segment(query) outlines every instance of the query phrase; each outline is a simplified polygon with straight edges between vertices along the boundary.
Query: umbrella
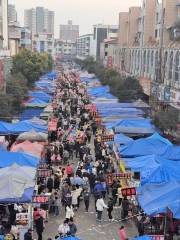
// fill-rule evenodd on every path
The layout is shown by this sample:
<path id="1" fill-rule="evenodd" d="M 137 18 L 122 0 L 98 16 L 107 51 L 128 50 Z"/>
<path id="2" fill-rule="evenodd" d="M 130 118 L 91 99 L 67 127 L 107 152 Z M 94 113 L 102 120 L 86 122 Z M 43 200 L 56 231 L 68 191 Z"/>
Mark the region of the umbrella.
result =
<path id="1" fill-rule="evenodd" d="M 78 176 L 74 177 L 72 180 L 72 184 L 75 185 L 79 185 L 79 186 L 84 184 L 84 183 L 83 179 Z"/>
<path id="2" fill-rule="evenodd" d="M 26 132 L 19 135 L 17 139 L 19 141 L 25 141 L 27 140 L 32 141 L 36 141 L 43 142 L 47 140 L 48 136 L 47 134 L 43 133 L 38 133 L 34 131 L 30 131 L 32 132 Z"/>

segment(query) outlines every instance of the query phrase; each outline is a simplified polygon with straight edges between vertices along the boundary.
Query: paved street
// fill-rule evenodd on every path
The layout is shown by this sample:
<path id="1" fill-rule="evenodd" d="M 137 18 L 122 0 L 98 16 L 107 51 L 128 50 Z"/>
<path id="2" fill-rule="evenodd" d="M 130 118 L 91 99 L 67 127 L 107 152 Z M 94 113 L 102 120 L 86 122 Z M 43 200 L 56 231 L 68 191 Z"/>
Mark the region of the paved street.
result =
<path id="1" fill-rule="evenodd" d="M 96 222 L 95 214 L 94 209 L 94 201 L 92 198 L 89 213 L 84 212 L 84 204 L 82 201 L 81 204 L 80 209 L 75 214 L 75 223 L 77 224 L 78 230 L 77 236 L 83 240 L 95 240 L 97 239 L 102 240 L 106 240 L 119 239 L 118 236 L 118 229 L 122 224 L 126 227 L 128 235 L 129 238 L 134 236 L 138 233 L 135 227 L 133 222 L 131 221 L 121 223 L 119 222 L 109 222 L 107 219 L 107 215 L 105 210 L 104 213 L 104 220 L 101 224 L 97 223 Z M 46 228 L 44 234 L 44 239 L 51 238 L 52 238 L 56 235 L 59 224 L 63 222 L 65 214 L 63 208 L 63 210 L 58 217 L 52 216 L 50 216 L 49 222 L 46 224 Z"/>

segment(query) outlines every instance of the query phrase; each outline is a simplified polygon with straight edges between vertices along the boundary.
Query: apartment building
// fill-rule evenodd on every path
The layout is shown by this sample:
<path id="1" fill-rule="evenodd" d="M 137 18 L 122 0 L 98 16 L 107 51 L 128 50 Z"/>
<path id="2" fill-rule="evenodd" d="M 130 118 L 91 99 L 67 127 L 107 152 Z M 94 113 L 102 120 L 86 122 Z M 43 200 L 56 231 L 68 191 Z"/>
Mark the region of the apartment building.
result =
<path id="1" fill-rule="evenodd" d="M 74 25 L 72 21 L 70 20 L 69 19 L 67 24 L 61 24 L 60 27 L 60 32 L 59 39 L 65 41 L 70 41 L 75 42 L 76 40 L 79 36 L 79 25 Z"/>
<path id="2" fill-rule="evenodd" d="M 56 39 L 55 42 L 54 46 L 55 52 L 55 57 L 61 59 L 71 59 L 75 57 L 76 55 L 76 43 L 72 41 L 68 40 L 66 40 Z"/>
<path id="3" fill-rule="evenodd" d="M 83 35 L 78 38 L 77 37 L 76 44 L 76 57 L 79 59 L 83 60 L 90 56 L 92 56 L 92 50 L 93 38 L 93 34 L 85 34 L 87 35 Z"/>
<path id="4" fill-rule="evenodd" d="M 51 54 L 52 57 L 54 57 L 54 39 L 53 34 L 45 33 L 38 33 L 40 34 L 35 34 L 33 39 L 32 42 L 32 47 L 33 51 L 42 52 L 46 52 L 50 54 Z"/>
<path id="5" fill-rule="evenodd" d="M 136 76 L 139 80 L 144 90 L 145 94 L 156 97 L 160 102 L 164 102 L 169 104 L 176 108 L 180 109 L 180 17 L 180 2 L 176 0 L 163 0 L 159 2 L 156 0 L 143 0 L 142 7 L 133 7 L 129 9 L 129 12 L 123 12 L 119 14 L 119 23 L 118 40 L 109 44 L 108 58 L 112 59 L 112 66 L 117 69 L 121 73 Z"/>

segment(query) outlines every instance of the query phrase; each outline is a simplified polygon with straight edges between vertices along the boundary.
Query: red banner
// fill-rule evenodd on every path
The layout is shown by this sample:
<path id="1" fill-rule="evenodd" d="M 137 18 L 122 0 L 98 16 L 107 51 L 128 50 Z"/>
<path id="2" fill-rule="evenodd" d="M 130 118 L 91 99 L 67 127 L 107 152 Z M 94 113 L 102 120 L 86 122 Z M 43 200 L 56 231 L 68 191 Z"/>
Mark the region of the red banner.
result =
<path id="1" fill-rule="evenodd" d="M 121 190 L 122 196 L 125 196 L 123 197 L 127 196 L 131 196 L 136 195 L 136 188 L 134 187 L 130 187 L 128 188 L 122 188 Z"/>
<path id="2" fill-rule="evenodd" d="M 33 196 L 32 198 L 32 202 L 35 203 L 48 203 L 49 201 L 49 197 L 47 196 Z"/>
<path id="3" fill-rule="evenodd" d="M 37 172 L 37 176 L 40 177 L 44 178 L 49 177 L 52 175 L 52 170 L 46 169 L 38 169 Z"/>

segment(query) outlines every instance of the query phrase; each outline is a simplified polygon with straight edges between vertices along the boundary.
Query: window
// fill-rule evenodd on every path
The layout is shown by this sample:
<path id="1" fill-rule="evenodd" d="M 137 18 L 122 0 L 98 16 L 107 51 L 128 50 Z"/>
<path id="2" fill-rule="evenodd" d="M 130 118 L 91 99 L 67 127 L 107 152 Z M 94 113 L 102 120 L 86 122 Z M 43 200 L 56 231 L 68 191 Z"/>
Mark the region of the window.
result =
<path id="1" fill-rule="evenodd" d="M 156 51 L 155 56 L 155 80 L 158 81 L 159 79 L 159 56 L 158 51 Z"/>
<path id="2" fill-rule="evenodd" d="M 167 63 L 168 57 L 168 53 L 166 50 L 164 57 L 164 78 L 168 77 L 167 76 Z"/>
<path id="3" fill-rule="evenodd" d="M 158 30 L 156 28 L 155 33 L 155 38 L 159 37 L 158 36 Z"/>
<path id="4" fill-rule="evenodd" d="M 179 81 L 180 73 L 180 52 L 178 51 L 175 56 L 175 81 L 178 82 Z"/>
<path id="5" fill-rule="evenodd" d="M 153 71 L 152 72 L 154 75 L 154 51 L 152 51 L 151 54 L 151 67 Z"/>
<path id="6" fill-rule="evenodd" d="M 146 71 L 146 51 L 144 51 L 143 60 L 143 73 L 147 72 Z"/>
<path id="7" fill-rule="evenodd" d="M 169 75 L 168 73 L 169 80 L 172 80 L 173 72 L 173 52 L 171 52 L 169 58 Z"/>
<path id="8" fill-rule="evenodd" d="M 147 54 L 147 73 L 149 73 L 149 69 L 150 57 L 150 51 L 148 51 Z"/>

